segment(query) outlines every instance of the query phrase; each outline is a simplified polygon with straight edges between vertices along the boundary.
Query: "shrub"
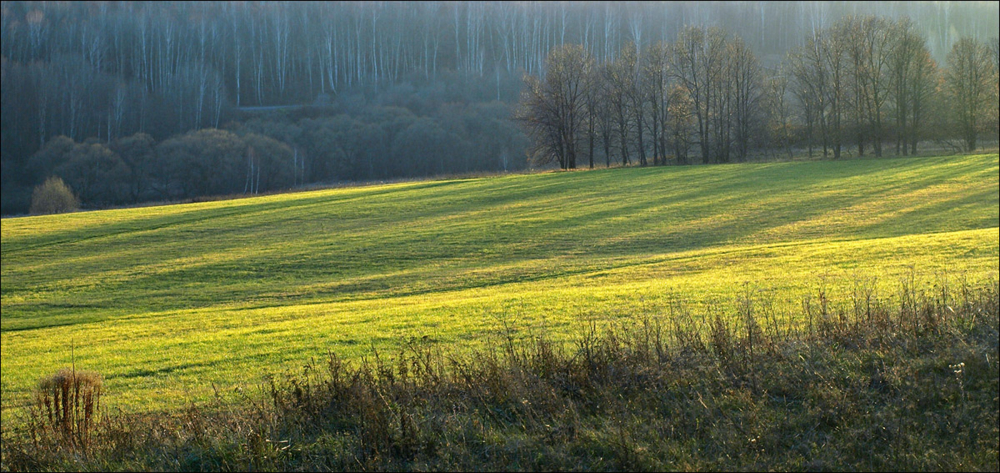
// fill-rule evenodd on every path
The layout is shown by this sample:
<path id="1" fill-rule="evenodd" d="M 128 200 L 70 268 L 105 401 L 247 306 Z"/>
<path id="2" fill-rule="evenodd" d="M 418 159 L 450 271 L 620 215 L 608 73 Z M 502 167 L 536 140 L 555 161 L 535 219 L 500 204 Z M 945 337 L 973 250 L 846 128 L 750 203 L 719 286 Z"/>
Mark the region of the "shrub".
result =
<path id="1" fill-rule="evenodd" d="M 30 213 L 35 214 L 46 214 L 67 212 L 77 210 L 79 206 L 79 201 L 68 186 L 58 177 L 53 176 L 48 178 L 45 182 L 34 189 L 30 209 Z"/>

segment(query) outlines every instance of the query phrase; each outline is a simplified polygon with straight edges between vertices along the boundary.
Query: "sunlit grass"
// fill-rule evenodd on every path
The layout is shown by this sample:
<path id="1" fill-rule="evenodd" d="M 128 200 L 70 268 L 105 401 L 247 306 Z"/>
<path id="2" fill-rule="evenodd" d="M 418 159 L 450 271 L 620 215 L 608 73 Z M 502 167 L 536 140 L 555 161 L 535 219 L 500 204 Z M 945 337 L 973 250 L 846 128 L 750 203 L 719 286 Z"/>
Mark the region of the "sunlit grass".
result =
<path id="1" fill-rule="evenodd" d="M 998 267 L 998 157 L 984 156 L 629 169 L 422 182 L 326 190 L 235 200 L 3 220 L 2 230 L 2 316 L 0 320 L 3 412 L 22 406 L 36 380 L 71 363 L 71 346 L 78 366 L 104 375 L 107 403 L 130 410 L 173 408 L 213 395 L 213 383 L 222 390 L 297 366 L 328 349 L 349 358 L 395 347 L 410 337 L 426 337 L 444 348 L 461 350 L 476 346 L 497 324 L 497 316 L 512 318 L 521 327 L 545 330 L 567 339 L 591 322 L 631 311 L 659 311 L 678 298 L 694 305 L 732 299 L 745 282 L 775 291 L 779 304 L 795 305 L 822 280 L 843 281 L 855 276 L 878 275 L 887 291 L 912 271 L 924 280 L 995 275 Z"/>

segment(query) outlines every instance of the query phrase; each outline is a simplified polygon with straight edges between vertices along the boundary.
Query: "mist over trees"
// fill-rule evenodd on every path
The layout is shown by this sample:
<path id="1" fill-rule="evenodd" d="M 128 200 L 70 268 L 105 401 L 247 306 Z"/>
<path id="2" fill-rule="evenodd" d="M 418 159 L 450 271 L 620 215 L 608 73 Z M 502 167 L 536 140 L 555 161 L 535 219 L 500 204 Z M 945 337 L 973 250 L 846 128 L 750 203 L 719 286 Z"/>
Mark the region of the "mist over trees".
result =
<path id="1" fill-rule="evenodd" d="M 830 146 L 836 156 L 847 142 L 882 152 L 883 137 L 914 149 L 921 129 L 931 129 L 933 100 L 943 100 L 938 81 L 953 48 L 964 36 L 983 46 L 996 71 L 998 9 L 995 3 L 834 2 L 816 3 L 734 2 L 557 2 L 2 2 L 0 9 L 2 213 L 26 212 L 33 188 L 52 175 L 61 176 L 86 207 L 213 194 L 262 192 L 318 182 L 375 180 L 449 173 L 516 170 L 548 159 L 570 168 L 582 163 L 663 164 L 668 156 L 677 163 L 741 161 L 764 146 Z M 513 119 L 525 75 L 537 78 L 538 98 L 552 91 L 550 52 L 578 44 L 583 75 L 566 109 L 573 116 L 545 133 Z M 884 47 L 872 58 L 837 44 L 833 31 L 842 19 L 870 14 L 893 26 L 904 17 L 915 53 L 891 55 Z M 989 107 L 969 113 L 969 127 L 981 129 L 997 119 Z M 853 76 L 849 66 L 877 62 L 880 74 Z M 801 64 L 784 57 L 813 43 L 816 51 Z M 881 45 L 885 38 L 875 35 L 867 45 Z M 854 96 L 865 83 L 871 92 Z"/>

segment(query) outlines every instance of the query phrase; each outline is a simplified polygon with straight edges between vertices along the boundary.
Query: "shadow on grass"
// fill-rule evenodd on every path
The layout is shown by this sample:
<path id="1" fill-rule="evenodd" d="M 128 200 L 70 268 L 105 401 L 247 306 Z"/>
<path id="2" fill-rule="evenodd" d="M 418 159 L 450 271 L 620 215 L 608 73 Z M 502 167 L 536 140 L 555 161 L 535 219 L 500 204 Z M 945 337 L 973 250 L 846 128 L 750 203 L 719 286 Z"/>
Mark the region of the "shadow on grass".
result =
<path id="1" fill-rule="evenodd" d="M 995 277 L 978 285 L 943 280 L 923 287 L 905 278 L 894 295 L 879 294 L 873 277 L 856 279 L 845 299 L 831 300 L 822 282 L 795 314 L 777 314 L 772 292 L 747 285 L 731 304 L 693 313 L 678 301 L 657 313 L 636 313 L 605 323 L 594 322 L 577 341 L 567 344 L 519 328 L 515 319 L 501 315 L 485 347 L 460 357 L 413 338 L 393 355 L 373 351 L 358 364 L 346 363 L 334 354 L 308 361 L 300 371 L 266 379 L 257 390 L 239 391 L 236 403 L 219 401 L 177 412 L 141 415 L 107 413 L 85 433 L 88 443 L 72 442 L 37 409 L 23 421 L 2 430 L 2 470 L 396 470 L 895 470 L 993 470 L 998 460 L 997 402 L 1000 287 Z"/>

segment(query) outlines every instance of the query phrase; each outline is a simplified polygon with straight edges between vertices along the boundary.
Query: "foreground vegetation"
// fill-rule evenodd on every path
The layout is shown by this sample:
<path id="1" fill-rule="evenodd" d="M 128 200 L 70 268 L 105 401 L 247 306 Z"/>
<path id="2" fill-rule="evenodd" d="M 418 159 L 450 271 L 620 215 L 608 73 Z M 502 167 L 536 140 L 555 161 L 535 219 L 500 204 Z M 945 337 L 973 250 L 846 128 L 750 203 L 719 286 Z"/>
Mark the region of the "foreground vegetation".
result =
<path id="1" fill-rule="evenodd" d="M 678 299 L 698 310 L 735 300 L 745 281 L 773 290 L 775 308 L 787 318 L 826 277 L 829 295 L 848 294 L 853 276 L 879 275 L 878 288 L 888 292 L 904 275 L 931 285 L 943 277 L 977 283 L 996 273 L 998 251 L 998 157 L 982 156 L 762 164 L 556 173 L 345 188 L 237 200 L 3 220 L 0 337 L 3 424 L 28 405 L 38 380 L 73 364 L 104 376 L 104 404 L 131 412 L 175 410 L 216 397 L 215 386 L 228 403 L 239 401 L 233 390 L 297 366 L 310 357 L 330 351 L 350 361 L 376 350 L 393 353 L 406 339 L 417 338 L 458 353 L 480 348 L 502 318 L 515 317 L 523 330 L 545 330 L 555 341 L 570 342 L 593 322 L 600 327 L 630 313 L 663 311 Z"/>
<path id="2" fill-rule="evenodd" d="M 823 290 L 804 300 L 795 318 L 807 324 L 783 322 L 766 293 L 747 285 L 733 304 L 697 313 L 678 303 L 665 312 L 631 313 L 604 329 L 592 327 L 569 347 L 537 333 L 522 339 L 514 334 L 520 321 L 506 319 L 483 348 L 464 356 L 450 356 L 420 340 L 410 340 L 393 357 L 376 351 L 356 364 L 332 353 L 292 374 L 275 377 L 245 394 L 237 405 L 220 402 L 198 405 L 173 414 L 111 414 L 95 424 L 61 422 L 41 400 L 22 430 L 3 429 L 3 470 L 184 470 L 188 471 L 327 470 L 887 470 L 997 471 L 999 438 L 998 353 L 1000 286 L 997 279 L 980 284 L 918 286 L 904 279 L 891 294 L 880 293 L 872 280 L 857 279 L 850 297 L 832 301 Z M 93 374 L 63 386 L 93 391 Z M 39 387 L 40 401 L 53 387 L 52 377 Z"/>

